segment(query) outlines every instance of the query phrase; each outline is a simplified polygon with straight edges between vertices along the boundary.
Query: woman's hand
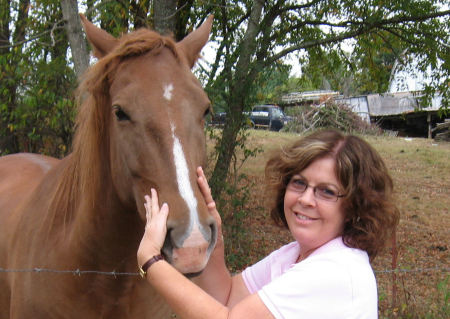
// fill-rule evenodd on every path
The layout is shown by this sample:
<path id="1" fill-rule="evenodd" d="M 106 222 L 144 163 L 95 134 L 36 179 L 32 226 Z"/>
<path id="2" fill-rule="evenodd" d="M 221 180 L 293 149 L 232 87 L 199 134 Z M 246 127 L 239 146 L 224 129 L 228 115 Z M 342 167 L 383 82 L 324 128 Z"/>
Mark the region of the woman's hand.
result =
<path id="1" fill-rule="evenodd" d="M 151 196 L 145 195 L 146 204 L 145 202 L 144 204 L 146 211 L 146 221 L 145 231 L 137 252 L 138 265 L 143 265 L 147 260 L 156 255 L 160 254 L 165 238 L 167 232 L 167 228 L 166 224 L 169 211 L 168 205 L 165 202 L 160 209 L 159 205 L 157 193 L 155 189 L 151 189 Z"/>
<path id="2" fill-rule="evenodd" d="M 198 184 L 206 203 L 209 212 L 214 218 L 216 222 L 217 228 L 217 234 L 218 234 L 217 238 L 216 247 L 223 247 L 223 239 L 220 214 L 218 213 L 215 202 L 212 197 L 211 190 L 209 186 L 206 178 L 203 171 L 202 167 L 198 167 L 197 170 L 198 179 L 197 180 Z"/>

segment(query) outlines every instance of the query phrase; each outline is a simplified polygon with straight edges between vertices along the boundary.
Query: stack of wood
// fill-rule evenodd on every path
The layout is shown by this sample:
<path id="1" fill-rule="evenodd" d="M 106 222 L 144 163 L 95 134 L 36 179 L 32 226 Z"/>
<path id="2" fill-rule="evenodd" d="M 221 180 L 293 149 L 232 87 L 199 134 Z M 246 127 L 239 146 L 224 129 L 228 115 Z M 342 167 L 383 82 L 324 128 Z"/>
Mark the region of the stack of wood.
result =
<path id="1" fill-rule="evenodd" d="M 431 131 L 434 133 L 435 133 L 434 141 L 450 141 L 450 119 L 444 119 L 446 120 L 442 123 L 437 123 L 436 127 Z"/>

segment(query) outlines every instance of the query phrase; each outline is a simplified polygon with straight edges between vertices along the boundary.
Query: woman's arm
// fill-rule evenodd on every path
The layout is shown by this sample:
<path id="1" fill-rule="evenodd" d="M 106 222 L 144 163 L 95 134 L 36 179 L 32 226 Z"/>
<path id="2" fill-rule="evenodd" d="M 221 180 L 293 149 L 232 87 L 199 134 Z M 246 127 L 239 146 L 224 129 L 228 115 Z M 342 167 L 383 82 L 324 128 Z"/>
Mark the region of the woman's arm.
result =
<path id="1" fill-rule="evenodd" d="M 213 297 L 201 288 L 190 281 L 164 260 L 154 263 L 147 271 L 146 279 L 167 302 L 180 318 L 186 318 L 264 318 L 274 318 L 257 294 L 250 295 L 240 275 L 236 276 L 232 279 L 224 264 L 223 248 L 214 252 L 204 274 L 198 278 L 200 286 L 204 286 L 213 293 L 218 295 Z M 147 222 L 144 235 L 138 250 L 138 264 L 142 265 L 151 257 L 159 254 L 165 238 L 168 207 L 165 203 L 160 210 L 156 191 L 152 189 L 151 198 L 146 195 Z M 219 302 L 216 298 L 227 300 L 228 307 Z M 220 285 L 225 285 L 224 289 L 225 293 L 220 291 Z M 221 274 L 217 277 L 217 269 Z M 216 263 L 219 267 L 215 269 Z M 208 280 L 213 280 L 209 284 Z"/>
<path id="2" fill-rule="evenodd" d="M 257 294 L 250 295 L 242 300 L 233 307 L 227 307 L 223 305 L 185 277 L 169 264 L 163 260 L 155 263 L 148 269 L 146 279 L 160 295 L 161 295 L 180 318 L 193 319 L 225 319 L 229 318 L 264 319 L 273 319 L 273 316 Z"/>
<path id="3" fill-rule="evenodd" d="M 228 306 L 232 306 L 241 300 L 250 295 L 250 294 L 243 281 L 241 274 L 236 275 L 232 277 L 225 263 L 224 248 L 224 244 L 221 225 L 221 219 L 212 196 L 207 180 L 201 167 L 197 169 L 198 178 L 197 181 L 204 198 L 210 214 L 215 218 L 217 227 L 217 241 L 214 249 L 210 257 L 208 264 L 200 275 L 192 280 L 206 292 L 221 303 Z"/>

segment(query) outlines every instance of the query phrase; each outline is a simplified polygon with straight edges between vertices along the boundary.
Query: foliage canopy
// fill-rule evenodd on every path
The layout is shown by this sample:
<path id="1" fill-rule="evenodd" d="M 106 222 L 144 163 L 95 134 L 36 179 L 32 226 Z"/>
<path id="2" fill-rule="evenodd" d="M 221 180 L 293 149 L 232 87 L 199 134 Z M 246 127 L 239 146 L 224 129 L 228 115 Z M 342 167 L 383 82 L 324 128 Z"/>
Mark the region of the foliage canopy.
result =
<path id="1" fill-rule="evenodd" d="M 217 197 L 226 179 L 235 148 L 242 141 L 245 119 L 242 112 L 256 103 L 276 103 L 277 97 L 287 90 L 306 88 L 315 89 L 325 86 L 349 94 L 386 91 L 394 68 L 406 68 L 413 59 L 414 69 L 430 73 L 431 81 L 424 91 L 430 95 L 439 90 L 447 106 L 449 97 L 450 49 L 450 12 L 448 3 L 419 0 L 369 0 L 365 1 L 347 0 L 251 0 L 229 1 L 220 0 L 137 1 L 79 0 L 78 7 L 93 21 L 115 35 L 140 27 L 158 27 L 158 21 L 176 19 L 171 32 L 176 39 L 182 39 L 187 33 L 201 24 L 208 15 L 214 14 L 215 20 L 211 40 L 216 48 L 212 62 L 200 61 L 197 71 L 215 107 L 230 114 L 217 146 L 218 154 L 212 178 L 213 192 Z M 5 153 L 21 151 L 36 151 L 63 157 L 69 151 L 74 105 L 72 91 L 77 86 L 68 39 L 60 1 L 50 0 L 0 0 L 0 152 Z M 297 58 L 302 67 L 302 77 L 298 80 L 289 79 L 289 67 L 284 59 L 288 56 Z"/>

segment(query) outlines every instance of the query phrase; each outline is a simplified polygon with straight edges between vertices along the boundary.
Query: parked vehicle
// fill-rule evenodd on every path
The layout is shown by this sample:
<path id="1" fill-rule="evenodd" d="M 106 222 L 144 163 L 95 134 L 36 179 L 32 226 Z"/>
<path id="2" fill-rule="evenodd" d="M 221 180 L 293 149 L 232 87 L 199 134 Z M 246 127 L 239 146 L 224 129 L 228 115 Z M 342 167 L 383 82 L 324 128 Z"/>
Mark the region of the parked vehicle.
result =
<path id="1" fill-rule="evenodd" d="M 292 119 L 284 113 L 278 106 L 274 105 L 257 105 L 252 108 L 252 111 L 248 113 L 248 116 L 252 127 L 259 128 L 266 128 L 273 131 L 278 131 Z"/>
<path id="2" fill-rule="evenodd" d="M 274 131 L 278 131 L 291 120 L 291 117 L 287 116 L 278 106 L 274 105 L 257 105 L 252 107 L 252 111 L 243 113 L 248 116 L 248 125 L 253 128 L 265 128 Z M 208 125 L 217 126 L 223 126 L 227 115 L 225 112 L 219 112 L 212 115 L 211 121 Z"/>

